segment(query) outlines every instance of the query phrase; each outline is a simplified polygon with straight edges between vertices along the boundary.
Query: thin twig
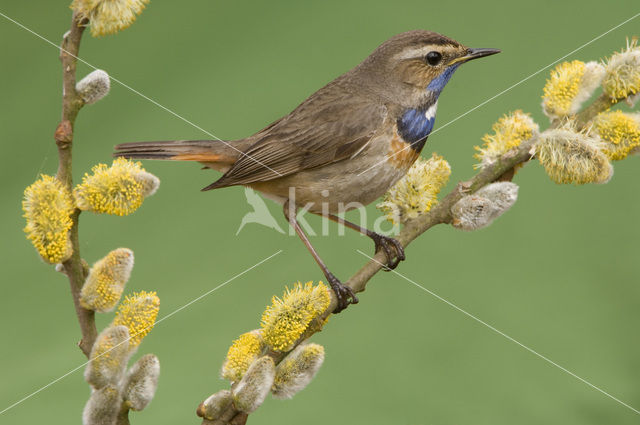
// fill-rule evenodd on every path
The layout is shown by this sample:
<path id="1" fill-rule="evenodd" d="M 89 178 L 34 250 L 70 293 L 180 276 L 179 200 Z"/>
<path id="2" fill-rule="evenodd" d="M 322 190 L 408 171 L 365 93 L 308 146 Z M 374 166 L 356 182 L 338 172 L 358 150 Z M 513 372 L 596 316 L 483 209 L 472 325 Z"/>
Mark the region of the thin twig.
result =
<path id="1" fill-rule="evenodd" d="M 60 55 L 63 73 L 62 116 L 54 136 L 58 150 L 59 163 L 56 177 L 71 191 L 73 187 L 72 174 L 72 150 L 75 120 L 84 103 L 76 90 L 76 64 L 81 40 L 87 21 L 81 20 L 75 12 L 72 17 L 71 28 L 63 37 Z M 82 337 L 78 345 L 88 359 L 97 334 L 94 315 L 94 311 L 85 309 L 80 305 L 79 300 L 80 291 L 87 275 L 87 269 L 83 264 L 80 252 L 78 230 L 80 210 L 76 209 L 71 217 L 73 223 L 70 234 L 73 251 L 71 258 L 63 263 L 64 270 L 69 279 L 71 292 L 77 317 L 80 327 Z"/>
<path id="2" fill-rule="evenodd" d="M 604 93 L 602 93 L 594 102 L 582 111 L 576 115 L 576 119 L 575 120 L 578 127 L 583 127 L 594 117 L 599 113 L 607 110 L 616 104 L 620 99 L 613 99 Z"/>

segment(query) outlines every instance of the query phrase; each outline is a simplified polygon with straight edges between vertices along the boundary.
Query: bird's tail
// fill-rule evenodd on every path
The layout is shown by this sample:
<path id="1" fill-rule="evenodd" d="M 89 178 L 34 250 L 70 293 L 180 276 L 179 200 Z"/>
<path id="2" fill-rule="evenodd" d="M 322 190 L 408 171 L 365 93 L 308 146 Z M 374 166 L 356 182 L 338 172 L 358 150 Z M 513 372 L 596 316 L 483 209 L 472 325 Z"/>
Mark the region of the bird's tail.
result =
<path id="1" fill-rule="evenodd" d="M 241 153 L 240 149 L 236 148 L 231 144 L 227 142 L 216 140 L 180 140 L 176 141 L 162 141 L 140 142 L 125 143 L 115 146 L 114 157 L 121 157 L 133 159 L 175 160 L 186 161 L 197 161 L 202 163 L 211 168 L 222 170 L 231 166 L 237 159 Z"/>

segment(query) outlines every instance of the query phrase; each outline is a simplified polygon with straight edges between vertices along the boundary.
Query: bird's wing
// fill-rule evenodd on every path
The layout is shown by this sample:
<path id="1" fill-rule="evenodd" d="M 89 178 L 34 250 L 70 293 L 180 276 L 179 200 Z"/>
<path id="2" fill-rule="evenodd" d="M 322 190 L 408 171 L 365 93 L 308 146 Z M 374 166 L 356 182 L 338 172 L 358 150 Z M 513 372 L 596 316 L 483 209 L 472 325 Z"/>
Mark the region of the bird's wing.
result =
<path id="1" fill-rule="evenodd" d="M 332 83 L 317 92 L 299 106 L 294 111 L 253 136 L 255 141 L 222 177 L 203 190 L 269 180 L 307 169 L 324 165 L 350 157 L 365 145 L 382 125 L 386 115 L 386 107 L 367 98 L 354 95 L 339 85 Z"/>

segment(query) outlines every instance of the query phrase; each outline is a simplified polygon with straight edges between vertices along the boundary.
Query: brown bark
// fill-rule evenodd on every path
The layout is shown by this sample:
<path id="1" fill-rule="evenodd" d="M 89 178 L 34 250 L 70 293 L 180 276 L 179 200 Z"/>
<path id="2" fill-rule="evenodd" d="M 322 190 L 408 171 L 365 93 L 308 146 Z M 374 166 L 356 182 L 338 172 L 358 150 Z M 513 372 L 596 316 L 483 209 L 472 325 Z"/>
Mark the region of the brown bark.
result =
<path id="1" fill-rule="evenodd" d="M 60 53 L 63 75 L 62 111 L 60 123 L 56 129 L 54 137 L 58 150 L 59 163 L 56 177 L 71 191 L 73 187 L 72 170 L 72 151 L 75 120 L 84 103 L 76 90 L 76 67 L 81 38 L 86 24 L 74 13 L 72 17 L 71 28 L 63 37 Z M 71 293 L 82 336 L 78 344 L 83 353 L 88 357 L 97 335 L 93 311 L 84 309 L 79 302 L 80 291 L 87 276 L 87 270 L 84 266 L 80 253 L 79 236 L 78 230 L 80 210 L 76 209 L 72 215 L 73 226 L 70 230 L 70 237 L 73 249 L 72 257 L 63 263 L 64 270 L 69 280 Z"/>

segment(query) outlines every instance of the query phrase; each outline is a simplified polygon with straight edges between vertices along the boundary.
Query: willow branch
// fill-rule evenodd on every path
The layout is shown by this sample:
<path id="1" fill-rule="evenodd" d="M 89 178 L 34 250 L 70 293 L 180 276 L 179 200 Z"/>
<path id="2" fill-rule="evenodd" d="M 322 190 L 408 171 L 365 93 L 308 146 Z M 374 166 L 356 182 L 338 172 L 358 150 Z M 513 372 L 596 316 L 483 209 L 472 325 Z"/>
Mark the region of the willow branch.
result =
<path id="1" fill-rule="evenodd" d="M 599 112 L 605 111 L 609 109 L 617 103 L 626 99 L 626 97 L 620 98 L 611 98 L 603 92 L 598 98 L 582 111 L 575 116 L 575 121 L 578 127 L 581 128 L 585 127 L 591 119 L 595 117 Z"/>
<path id="2" fill-rule="evenodd" d="M 71 28 L 64 36 L 61 44 L 60 59 L 62 64 L 63 78 L 62 113 L 61 120 L 55 132 L 54 138 L 57 146 L 59 159 L 57 177 L 70 191 L 73 187 L 72 172 L 72 150 L 75 120 L 84 103 L 82 99 L 76 90 L 76 66 L 80 43 L 87 22 L 81 20 L 75 12 L 72 17 Z M 82 337 L 78 345 L 87 358 L 96 338 L 97 333 L 93 311 L 85 309 L 80 305 L 79 300 L 80 291 L 87 275 L 87 268 L 83 263 L 80 252 L 78 229 L 80 210 L 76 209 L 71 217 L 73 224 L 70 230 L 70 238 L 73 250 L 71 258 L 63 263 L 64 271 L 69 280 L 72 297 Z"/>
<path id="3" fill-rule="evenodd" d="M 511 180 L 516 166 L 525 164 L 534 156 L 534 146 L 537 141 L 537 136 L 521 143 L 519 147 L 504 154 L 495 164 L 484 168 L 477 174 L 469 180 L 462 182 L 440 202 L 428 212 L 406 222 L 404 227 L 397 238 L 405 247 L 419 236 L 434 226 L 440 224 L 449 224 L 453 220 L 451 209 L 463 196 L 473 193 L 487 185 L 500 180 Z M 374 257 L 352 276 L 346 284 L 356 292 L 364 291 L 369 280 L 384 267 L 382 266 L 387 260 L 384 252 L 377 252 Z M 599 113 L 608 109 L 620 99 L 612 101 L 610 97 L 603 94 L 574 118 L 578 129 L 583 129 Z M 329 312 L 335 307 L 336 300 L 333 296 Z M 556 127 L 556 123 L 550 127 Z"/>
<path id="4" fill-rule="evenodd" d="M 483 167 L 475 176 L 468 180 L 461 182 L 436 205 L 428 212 L 406 222 L 402 230 L 396 238 L 405 247 L 421 235 L 438 224 L 450 224 L 453 219 L 451 209 L 462 198 L 496 181 L 511 180 L 515 173 L 515 167 L 525 165 L 533 158 L 535 145 L 538 140 L 538 136 L 534 136 L 500 157 L 493 165 Z M 383 267 L 387 260 L 386 255 L 383 251 L 379 251 L 345 283 L 356 293 L 363 292 L 369 282 Z M 608 109 L 620 99 L 613 102 L 609 97 L 602 95 L 575 117 L 578 129 L 583 129 L 599 113 Z M 203 420 L 203 425 L 229 425 L 244 424 L 247 419 L 247 415 L 237 410 L 231 405 L 220 418 L 213 421 Z M 314 320 L 294 345 L 297 346 L 322 328 L 322 324 L 335 308 L 338 302 L 332 292 L 331 303 L 325 312 Z M 271 351 L 267 353 L 277 365 L 288 353 Z M 551 128 L 555 127 L 561 123 L 552 123 Z"/>

